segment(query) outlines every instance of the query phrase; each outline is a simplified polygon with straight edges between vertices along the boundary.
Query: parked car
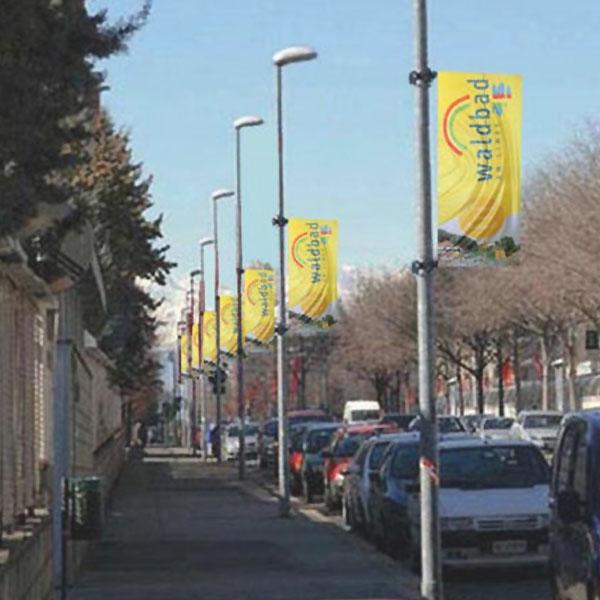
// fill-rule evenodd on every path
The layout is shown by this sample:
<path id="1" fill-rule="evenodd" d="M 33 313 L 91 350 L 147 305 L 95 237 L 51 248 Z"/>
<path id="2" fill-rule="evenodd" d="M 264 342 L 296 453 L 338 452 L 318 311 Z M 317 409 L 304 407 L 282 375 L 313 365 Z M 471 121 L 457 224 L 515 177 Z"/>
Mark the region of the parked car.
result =
<path id="1" fill-rule="evenodd" d="M 296 427 L 316 422 L 332 422 L 333 418 L 321 409 L 301 409 L 303 410 L 290 411 L 288 414 L 288 430 L 290 434 L 288 437 L 288 452 L 290 451 L 291 435 Z M 275 476 L 277 476 L 279 446 L 278 437 L 276 437 L 273 446 L 274 459 L 273 466 Z"/>
<path id="2" fill-rule="evenodd" d="M 536 445 L 545 454 L 547 458 L 551 457 L 556 445 L 556 441 L 560 424 L 563 416 L 562 413 L 555 411 L 546 411 L 533 410 L 520 412 L 516 421 L 511 428 L 511 437 L 530 441 Z"/>
<path id="3" fill-rule="evenodd" d="M 305 431 L 303 439 L 303 458 L 301 470 L 301 474 L 302 492 L 304 500 L 308 503 L 312 503 L 314 499 L 315 495 L 323 494 L 324 489 L 323 484 L 323 466 L 324 462 L 323 453 L 323 449 L 329 445 L 334 434 L 341 426 L 336 423 L 310 423 Z"/>
<path id="4" fill-rule="evenodd" d="M 407 507 L 408 497 L 407 486 L 413 484 L 418 476 L 419 446 L 420 434 L 416 432 L 400 433 L 392 442 L 385 453 L 379 470 L 373 481 L 370 491 L 369 503 L 370 511 L 370 521 L 365 531 L 367 537 L 371 537 L 380 548 L 391 554 L 401 553 L 406 555 L 409 538 L 409 528 L 407 516 Z"/>
<path id="5" fill-rule="evenodd" d="M 460 418 L 455 416 L 441 415 L 437 417 L 437 422 L 438 432 L 442 434 L 456 433 L 461 434 L 466 433 L 467 431 Z M 409 426 L 408 431 L 420 431 L 422 420 L 421 415 L 414 417 Z"/>
<path id="6" fill-rule="evenodd" d="M 301 472 L 303 460 L 303 440 L 308 424 L 304 423 L 300 423 L 290 427 L 290 450 L 289 459 L 290 481 L 290 491 L 292 495 L 300 495 L 302 492 L 302 485 Z"/>
<path id="7" fill-rule="evenodd" d="M 224 428 L 224 436 L 223 445 L 226 460 L 234 460 L 238 458 L 239 452 L 239 438 L 241 425 L 237 423 L 233 423 Z M 250 460 L 256 460 L 258 456 L 258 440 L 259 428 L 257 423 L 249 422 L 245 424 L 244 433 L 244 453 L 246 458 Z"/>
<path id="8" fill-rule="evenodd" d="M 348 425 L 370 423 L 377 423 L 381 417 L 381 408 L 379 402 L 372 400 L 352 400 L 345 403 L 343 414 L 343 422 Z"/>
<path id="9" fill-rule="evenodd" d="M 395 425 L 399 431 L 408 431 L 409 425 L 415 419 L 415 415 L 400 413 L 387 413 L 380 419 L 379 423 L 386 425 Z"/>
<path id="10" fill-rule="evenodd" d="M 277 438 L 278 432 L 278 418 L 271 418 L 263 423 L 259 430 L 259 466 L 262 468 L 266 468 L 273 465 L 276 461 L 274 450 L 274 444 Z"/>
<path id="11" fill-rule="evenodd" d="M 600 489 L 598 485 L 600 478 L 600 410 L 578 412 L 567 416 L 561 425 L 554 457 L 550 497 L 551 515 L 550 538 L 550 574 L 554 600 L 595 600 L 600 598 Z"/>
<path id="12" fill-rule="evenodd" d="M 480 436 L 484 439 L 501 439 L 509 437 L 511 428 L 514 423 L 514 419 L 507 417 L 490 417 L 483 420 L 480 427 Z"/>
<path id="13" fill-rule="evenodd" d="M 440 442 L 440 478 L 439 507 L 441 522 L 442 564 L 447 567 L 500 567 L 547 564 L 549 551 L 548 540 L 549 515 L 548 500 L 550 473 L 547 463 L 538 448 L 529 441 L 512 439 L 490 441 L 473 438 Z M 420 502 L 417 494 L 411 494 L 408 501 L 412 564 L 417 567 L 420 559 Z"/>
<path id="14" fill-rule="evenodd" d="M 369 529 L 371 520 L 370 499 L 370 492 L 372 483 L 378 471 L 387 448 L 399 434 L 393 433 L 372 437 L 365 440 L 350 463 L 344 471 L 344 481 L 342 505 L 344 523 L 354 529 L 365 531 Z"/>
<path id="15" fill-rule="evenodd" d="M 341 504 L 344 481 L 344 470 L 356 453 L 364 440 L 377 432 L 389 430 L 391 426 L 379 425 L 357 425 L 341 428 L 333 437 L 329 446 L 323 450 L 324 464 L 323 473 L 325 504 L 329 510 L 335 510 L 341 508 Z"/>
<path id="16" fill-rule="evenodd" d="M 460 419 L 467 432 L 474 434 L 478 433 L 480 429 L 481 424 L 485 418 L 491 418 L 495 415 L 485 414 L 470 414 L 461 416 Z"/>

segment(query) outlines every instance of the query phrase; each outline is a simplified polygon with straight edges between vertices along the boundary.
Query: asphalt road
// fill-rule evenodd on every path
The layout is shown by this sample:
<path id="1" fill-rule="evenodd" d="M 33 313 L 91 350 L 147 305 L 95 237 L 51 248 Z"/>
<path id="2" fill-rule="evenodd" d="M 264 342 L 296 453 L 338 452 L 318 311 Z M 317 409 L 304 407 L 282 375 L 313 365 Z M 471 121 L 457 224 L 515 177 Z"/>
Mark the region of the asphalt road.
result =
<path id="1" fill-rule="evenodd" d="M 552 600 L 548 580 L 544 570 L 536 569 L 520 569 L 518 570 L 493 570 L 449 572 L 444 574 L 444 592 L 445 600 Z M 348 535 L 358 537 L 360 536 L 350 531 L 345 527 L 339 514 L 329 515 L 324 504 L 320 503 L 314 504 L 307 507 L 301 500 L 296 498 L 293 502 L 296 509 L 301 511 L 310 510 L 319 513 L 324 523 L 331 523 L 341 529 L 345 529 Z M 409 577 L 409 567 L 401 561 L 397 561 L 398 568 L 402 571 L 404 577 Z"/>

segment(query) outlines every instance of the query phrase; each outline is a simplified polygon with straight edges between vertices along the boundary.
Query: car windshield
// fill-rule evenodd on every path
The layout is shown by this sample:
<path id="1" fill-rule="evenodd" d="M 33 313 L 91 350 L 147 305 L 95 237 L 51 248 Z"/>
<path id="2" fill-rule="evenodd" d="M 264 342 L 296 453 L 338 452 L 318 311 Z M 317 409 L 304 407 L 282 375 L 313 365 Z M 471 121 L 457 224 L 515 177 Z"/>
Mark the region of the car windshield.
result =
<path id="1" fill-rule="evenodd" d="M 307 453 L 315 453 L 319 452 L 328 445 L 336 429 L 326 429 L 322 430 L 311 431 L 308 435 L 307 438 Z"/>
<path id="2" fill-rule="evenodd" d="M 451 417 L 447 418 L 438 418 L 438 431 L 441 433 L 461 433 L 466 431 L 464 427 L 458 418 Z"/>
<path id="3" fill-rule="evenodd" d="M 313 415 L 309 415 L 295 416 L 289 417 L 288 422 L 289 426 L 312 422 L 331 422 L 332 418 L 324 414 L 317 414 Z"/>
<path id="4" fill-rule="evenodd" d="M 302 450 L 302 444 L 304 436 L 305 431 L 304 427 L 292 432 L 291 433 L 291 451 L 298 452 Z"/>
<path id="5" fill-rule="evenodd" d="M 562 419 L 562 415 L 530 415 L 525 417 L 524 424 L 523 426 L 526 428 L 558 428 Z"/>
<path id="6" fill-rule="evenodd" d="M 385 442 L 377 442 L 372 449 L 369 458 L 369 470 L 377 470 L 381 465 L 382 461 L 385 451 L 388 446 L 390 442 L 383 441 Z"/>
<path id="7" fill-rule="evenodd" d="M 392 460 L 391 473 L 392 477 L 399 479 L 413 479 L 417 477 L 418 473 L 419 448 L 416 443 L 414 444 L 400 444 L 397 448 Z"/>
<path id="8" fill-rule="evenodd" d="M 380 412 L 377 410 L 352 410 L 351 413 L 353 421 L 359 421 L 378 420 L 380 417 Z"/>
<path id="9" fill-rule="evenodd" d="M 337 445 L 334 454 L 337 457 L 352 457 L 356 452 L 364 440 L 368 436 L 364 435 L 355 434 L 353 435 L 347 435 L 342 438 Z"/>
<path id="10" fill-rule="evenodd" d="M 258 434 L 258 427 L 254 425 L 249 425 L 245 427 L 245 436 L 253 436 Z M 227 437 L 239 437 L 240 433 L 240 427 L 236 426 L 227 428 Z"/>
<path id="11" fill-rule="evenodd" d="M 380 420 L 384 424 L 393 424 L 397 426 L 402 429 L 408 429 L 408 427 L 414 418 L 414 415 L 386 415 Z"/>
<path id="12" fill-rule="evenodd" d="M 549 483 L 549 470 L 543 458 L 535 448 L 524 446 L 486 446 L 481 447 L 450 449 L 445 449 L 440 453 L 441 461 L 441 487 L 467 489 L 530 487 Z"/>
<path id="13" fill-rule="evenodd" d="M 263 428 L 264 435 L 271 437 L 275 436 L 277 434 L 278 422 L 276 421 L 268 421 L 264 426 L 264 430 Z"/>
<path id="14" fill-rule="evenodd" d="M 486 419 L 483 423 L 483 430 L 495 430 L 510 429 L 513 423 L 513 419 L 507 418 L 496 418 L 492 419 Z"/>

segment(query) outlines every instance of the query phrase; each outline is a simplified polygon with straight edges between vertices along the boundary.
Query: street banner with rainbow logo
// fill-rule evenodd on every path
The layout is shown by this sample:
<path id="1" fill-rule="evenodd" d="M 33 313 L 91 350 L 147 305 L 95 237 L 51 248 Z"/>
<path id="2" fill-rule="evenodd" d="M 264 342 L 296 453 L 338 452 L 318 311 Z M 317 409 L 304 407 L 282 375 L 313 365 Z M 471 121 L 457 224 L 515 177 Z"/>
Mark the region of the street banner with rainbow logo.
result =
<path id="1" fill-rule="evenodd" d="M 203 350 L 203 362 L 212 364 L 216 363 L 216 315 L 215 311 L 205 311 L 203 315 L 203 338 L 202 342 Z"/>
<path id="2" fill-rule="evenodd" d="M 291 316 L 308 322 L 323 320 L 333 316 L 337 298 L 337 241 L 338 225 L 336 220 L 289 219 L 289 254 L 288 307 Z"/>
<path id="3" fill-rule="evenodd" d="M 256 344 L 268 344 L 273 339 L 275 328 L 275 279 L 273 270 L 263 269 L 245 269 L 245 289 L 243 311 L 243 320 L 246 340 Z"/>
<path id="4" fill-rule="evenodd" d="M 200 328 L 198 323 L 194 323 L 192 327 L 192 369 L 200 369 Z"/>
<path id="5" fill-rule="evenodd" d="M 522 76 L 479 73 L 440 72 L 438 96 L 438 259 L 440 264 L 454 266 L 499 265 L 509 264 L 509 257 L 518 251 L 520 242 L 522 83 Z"/>
<path id="6" fill-rule="evenodd" d="M 230 294 L 223 294 L 220 298 L 220 348 L 221 352 L 229 356 L 235 356 L 237 353 L 237 321 L 236 317 L 237 313 L 234 297 Z"/>

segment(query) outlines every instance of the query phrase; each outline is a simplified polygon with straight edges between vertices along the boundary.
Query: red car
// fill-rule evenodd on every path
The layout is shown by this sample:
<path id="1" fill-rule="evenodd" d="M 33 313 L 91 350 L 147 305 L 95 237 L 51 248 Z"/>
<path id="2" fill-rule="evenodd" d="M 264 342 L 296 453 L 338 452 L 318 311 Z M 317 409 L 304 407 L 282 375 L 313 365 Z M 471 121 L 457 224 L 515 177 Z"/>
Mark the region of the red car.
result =
<path id="1" fill-rule="evenodd" d="M 323 476 L 324 480 L 325 502 L 328 509 L 333 510 L 340 508 L 343 493 L 344 479 L 343 472 L 365 439 L 377 433 L 393 431 L 397 428 L 392 424 L 379 425 L 361 425 L 344 427 L 337 431 L 328 447 L 323 451 L 324 463 Z"/>

